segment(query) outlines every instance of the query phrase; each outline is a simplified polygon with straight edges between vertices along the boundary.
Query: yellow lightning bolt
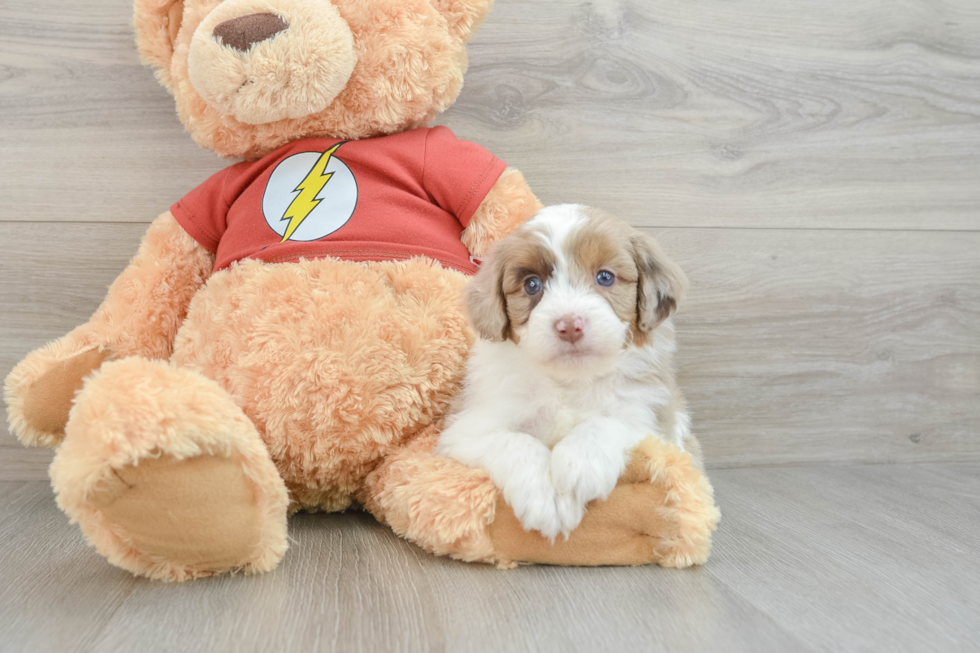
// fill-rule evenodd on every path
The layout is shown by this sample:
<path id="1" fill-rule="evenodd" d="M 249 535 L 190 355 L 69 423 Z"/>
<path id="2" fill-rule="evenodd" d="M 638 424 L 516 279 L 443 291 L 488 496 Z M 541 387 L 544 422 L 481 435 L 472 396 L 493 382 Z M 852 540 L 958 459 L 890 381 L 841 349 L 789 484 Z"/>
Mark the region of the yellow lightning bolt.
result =
<path id="1" fill-rule="evenodd" d="M 299 226 L 322 200 L 316 197 L 334 174 L 324 172 L 333 154 L 344 142 L 336 144 L 321 155 L 307 175 L 294 190 L 299 192 L 290 204 L 280 220 L 290 220 L 283 235 L 281 242 L 288 240 Z"/>

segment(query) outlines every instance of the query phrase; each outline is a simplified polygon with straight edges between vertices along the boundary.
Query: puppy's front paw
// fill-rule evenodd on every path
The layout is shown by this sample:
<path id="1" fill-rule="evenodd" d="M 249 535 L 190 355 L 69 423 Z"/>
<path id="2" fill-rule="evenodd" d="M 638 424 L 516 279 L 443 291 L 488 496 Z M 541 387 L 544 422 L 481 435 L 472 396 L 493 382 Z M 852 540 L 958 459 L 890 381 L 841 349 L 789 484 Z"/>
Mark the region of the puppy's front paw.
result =
<path id="1" fill-rule="evenodd" d="M 606 499 L 615 486 L 622 470 L 622 464 L 619 460 L 611 459 L 600 450 L 585 446 L 575 439 L 567 438 L 553 448 L 551 464 L 551 474 L 553 486 L 559 495 L 567 495 L 582 506 L 595 499 Z"/>
<path id="2" fill-rule="evenodd" d="M 558 513 L 555 491 L 544 474 L 539 477 L 526 476 L 509 481 L 504 489 L 504 497 L 525 530 L 536 530 L 551 541 L 562 531 L 562 522 Z"/>
<path id="3" fill-rule="evenodd" d="M 571 496 L 564 494 L 556 494 L 556 504 L 561 533 L 567 538 L 572 531 L 580 524 L 585 512 L 585 504 Z"/>

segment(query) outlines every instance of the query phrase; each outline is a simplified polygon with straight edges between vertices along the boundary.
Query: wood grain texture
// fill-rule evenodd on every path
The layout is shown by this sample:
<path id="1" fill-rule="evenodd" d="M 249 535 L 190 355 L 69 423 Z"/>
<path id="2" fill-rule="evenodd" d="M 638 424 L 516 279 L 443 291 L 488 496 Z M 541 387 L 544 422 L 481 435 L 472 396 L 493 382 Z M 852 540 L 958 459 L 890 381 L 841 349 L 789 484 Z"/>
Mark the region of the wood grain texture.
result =
<path id="1" fill-rule="evenodd" d="M 680 381 L 690 401 L 695 431 L 702 440 L 710 467 L 838 461 L 891 462 L 980 460 L 980 233 L 776 230 L 662 229 L 650 231 L 691 276 L 692 293 L 678 313 Z M 29 270 L 29 281 L 0 287 L 0 301 L 5 308 L 0 341 L 0 374 L 5 374 L 28 351 L 84 322 L 102 299 L 105 289 L 135 249 L 145 225 L 0 223 L 0 239 L 10 246 L 10 256 L 0 263 L 0 275 L 10 278 Z M 0 479 L 44 479 L 50 451 L 24 451 L 10 435 L 0 438 Z M 47 236 L 55 226 L 61 238 L 53 241 Z"/>
<path id="2" fill-rule="evenodd" d="M 775 467 L 759 473 L 720 472 L 716 473 L 729 547 L 720 547 L 708 572 L 816 650 L 911 651 L 975 651 L 980 637 L 980 593 L 978 589 L 980 529 L 980 469 L 975 465 L 917 465 L 911 466 Z"/>
<path id="3" fill-rule="evenodd" d="M 980 151 L 980 63 L 980 5 L 970 1 L 882 3 L 878 0 L 797 2 L 760 0 L 741 2 L 599 2 L 500 4 L 475 42 L 467 87 L 451 118 L 480 143 L 504 140 L 506 155 L 523 170 L 546 202 L 575 200 L 633 214 L 650 226 L 736 226 L 868 228 L 976 228 L 980 222 L 976 173 Z"/>
<path id="4" fill-rule="evenodd" d="M 673 229 L 653 231 L 691 277 L 691 298 L 678 312 L 679 380 L 690 401 L 695 431 L 704 443 L 706 459 L 714 466 L 839 461 L 892 462 L 980 460 L 980 233 L 848 232 L 797 230 L 726 230 Z"/>
<path id="5" fill-rule="evenodd" d="M 110 566 L 92 549 L 87 547 L 77 527 L 69 525 L 66 517 L 56 507 L 50 488 L 44 483 L 0 482 L 0 598 L 0 651 L 53 651 L 90 650 L 95 639 L 127 597 L 141 582 L 130 574 Z"/>
<path id="6" fill-rule="evenodd" d="M 824 466 L 718 470 L 712 475 L 723 515 L 712 558 L 705 567 L 679 571 L 654 567 L 593 569 L 530 567 L 507 571 L 431 557 L 361 513 L 298 515 L 290 523 L 291 549 L 277 571 L 257 577 L 227 577 L 167 585 L 136 579 L 109 566 L 92 551 L 56 507 L 44 483 L 0 483 L 0 622 L 2 651 L 381 651 L 774 651 L 967 651 L 980 638 L 980 564 L 974 554 L 980 542 L 980 466 L 973 464 L 922 464 L 918 465 Z"/>
<path id="7" fill-rule="evenodd" d="M 634 216 L 640 225 L 659 226 L 977 229 L 980 225 L 980 38 L 980 6 L 973 0 L 821 0 L 805 3 L 764 0 L 727 1 L 499 0 L 470 49 L 471 68 L 460 101 L 439 120 L 520 168 L 545 202 L 580 201 Z M 39 1 L 0 5 L 0 193 L 5 199 L 0 220 L 148 221 L 225 164 L 192 143 L 177 121 L 171 99 L 138 62 L 130 27 L 131 0 Z"/>

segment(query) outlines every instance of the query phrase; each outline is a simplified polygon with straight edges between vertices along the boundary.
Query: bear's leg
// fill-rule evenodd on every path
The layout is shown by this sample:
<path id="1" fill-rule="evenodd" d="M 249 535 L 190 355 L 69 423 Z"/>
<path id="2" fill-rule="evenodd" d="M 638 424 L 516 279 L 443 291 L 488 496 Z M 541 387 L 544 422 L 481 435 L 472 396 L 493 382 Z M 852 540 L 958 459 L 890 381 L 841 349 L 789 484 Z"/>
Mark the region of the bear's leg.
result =
<path id="1" fill-rule="evenodd" d="M 365 480 L 357 499 L 380 521 L 386 523 L 399 535 L 438 555 L 447 555 L 470 562 L 510 563 L 510 560 L 498 560 L 489 535 L 489 527 L 494 518 L 498 492 L 485 471 L 468 468 L 457 461 L 432 454 L 440 429 L 431 425 L 405 447 L 389 454 Z"/>
<path id="2" fill-rule="evenodd" d="M 49 470 L 59 506 L 80 525 L 89 542 L 113 564 L 140 575 L 163 580 L 182 580 L 231 571 L 258 572 L 274 569 L 286 550 L 287 493 L 283 482 L 255 428 L 220 385 L 188 369 L 176 368 L 164 362 L 134 357 L 106 363 L 86 380 L 74 403 L 63 441 Z"/>
<path id="3" fill-rule="evenodd" d="M 709 482 L 689 454 L 656 438 L 647 438 L 635 450 L 630 465 L 606 501 L 592 501 L 581 523 L 566 540 L 559 537 L 553 544 L 536 532 L 525 532 L 510 508 L 501 498 L 486 473 L 432 453 L 438 435 L 435 427 L 407 447 L 389 456 L 367 479 L 360 498 L 365 507 L 399 534 L 431 552 L 468 561 L 486 562 L 506 567 L 519 563 L 579 565 L 635 565 L 655 562 L 666 567 L 684 567 L 705 562 L 710 552 L 711 534 L 720 518 Z"/>

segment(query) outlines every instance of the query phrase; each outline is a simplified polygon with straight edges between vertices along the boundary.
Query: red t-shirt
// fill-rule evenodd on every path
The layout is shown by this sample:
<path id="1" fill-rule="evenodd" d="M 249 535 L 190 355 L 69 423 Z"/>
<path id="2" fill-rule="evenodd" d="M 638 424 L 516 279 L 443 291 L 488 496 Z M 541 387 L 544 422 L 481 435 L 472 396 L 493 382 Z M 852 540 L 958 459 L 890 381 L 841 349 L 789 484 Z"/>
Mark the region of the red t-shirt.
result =
<path id="1" fill-rule="evenodd" d="M 506 166 L 478 144 L 457 139 L 447 127 L 437 127 L 413 130 L 395 135 L 359 141 L 309 139 L 288 144 L 257 161 L 239 163 L 217 173 L 170 208 L 175 218 L 201 245 L 216 254 L 215 271 L 247 258 L 279 262 L 330 256 L 354 261 L 377 260 L 401 260 L 416 256 L 430 257 L 451 268 L 471 274 L 477 270 L 459 236 Z"/>

